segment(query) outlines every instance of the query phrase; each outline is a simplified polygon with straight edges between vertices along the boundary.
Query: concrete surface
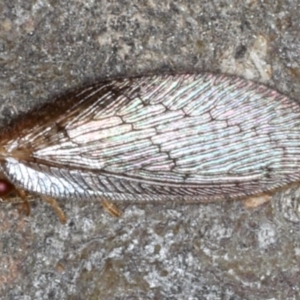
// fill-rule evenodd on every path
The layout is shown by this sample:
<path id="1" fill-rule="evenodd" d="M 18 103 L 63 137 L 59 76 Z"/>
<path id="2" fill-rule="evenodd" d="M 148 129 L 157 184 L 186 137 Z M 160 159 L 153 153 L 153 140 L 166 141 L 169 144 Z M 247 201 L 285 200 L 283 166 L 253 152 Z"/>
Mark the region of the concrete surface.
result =
<path id="1" fill-rule="evenodd" d="M 223 202 L 206 205 L 130 205 L 123 207 L 124 215 L 119 219 L 109 216 L 97 202 L 60 201 L 61 205 L 68 217 L 67 225 L 60 224 L 51 208 L 41 201 L 34 202 L 29 218 L 19 214 L 16 206 L 2 205 L 0 211 L 0 299 L 7 299 L 235 299 L 300 299 L 299 285 L 300 275 L 300 185 L 274 194 L 271 202 L 250 210 L 241 202 Z M 208 0 L 189 1 L 150 0 L 112 1 L 80 0 L 75 1 L 35 0 L 3 0 L 0 4 L 0 121 L 4 127 L 6 122 L 68 89 L 102 77 L 129 74 L 143 74 L 149 72 L 205 70 L 235 74 L 265 83 L 295 98 L 300 100 L 300 21 L 299 0 L 268 1 Z"/>

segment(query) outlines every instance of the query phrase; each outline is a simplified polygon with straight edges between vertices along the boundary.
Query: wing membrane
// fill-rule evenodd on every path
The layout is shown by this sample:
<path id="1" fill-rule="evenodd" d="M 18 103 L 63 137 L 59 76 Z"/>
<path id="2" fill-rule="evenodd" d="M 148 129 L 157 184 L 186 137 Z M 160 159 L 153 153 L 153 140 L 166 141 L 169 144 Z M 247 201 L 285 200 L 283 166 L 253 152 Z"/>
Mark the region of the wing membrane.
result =
<path id="1" fill-rule="evenodd" d="M 192 193 L 190 189 L 202 189 L 201 195 L 212 188 L 217 192 L 221 192 L 222 185 L 232 192 L 239 187 L 248 189 L 249 194 L 268 185 L 273 188 L 288 182 L 290 173 L 299 178 L 296 162 L 300 162 L 299 135 L 299 107 L 287 98 L 267 88 L 238 78 L 207 74 L 198 75 L 154 76 L 115 80 L 99 83 L 81 90 L 72 95 L 72 99 L 67 99 L 69 107 L 58 115 L 54 121 L 50 120 L 22 133 L 17 141 L 11 141 L 7 148 L 11 151 L 16 147 L 32 149 L 31 156 L 34 163 L 44 165 L 51 165 L 59 168 L 81 170 L 88 173 L 116 178 L 141 184 L 147 181 L 149 193 L 162 192 L 162 186 L 173 186 L 180 195 L 180 189 L 185 189 L 186 194 Z"/>

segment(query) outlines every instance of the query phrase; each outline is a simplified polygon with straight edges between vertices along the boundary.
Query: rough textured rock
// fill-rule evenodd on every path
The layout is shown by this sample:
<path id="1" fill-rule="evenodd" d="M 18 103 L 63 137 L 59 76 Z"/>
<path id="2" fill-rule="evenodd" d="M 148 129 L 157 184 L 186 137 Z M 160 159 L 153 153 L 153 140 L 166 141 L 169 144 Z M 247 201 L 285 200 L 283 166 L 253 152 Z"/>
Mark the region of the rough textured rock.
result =
<path id="1" fill-rule="evenodd" d="M 274 194 L 270 203 L 253 209 L 246 208 L 242 202 L 223 202 L 206 205 L 130 205 L 123 207 L 124 215 L 117 219 L 106 214 L 98 202 L 77 202 L 72 199 L 60 202 L 68 217 L 67 225 L 60 224 L 51 208 L 39 200 L 33 206 L 29 218 L 19 214 L 16 206 L 2 205 L 0 212 L 0 299 L 289 299 L 299 299 L 300 260 L 300 185 Z M 298 1 L 236 1 L 192 1 L 138 0 L 124 1 L 68 1 L 42 0 L 12 1 L 5 0 L 0 2 L 0 120 L 4 127 L 7 121 L 69 88 L 107 76 L 173 71 L 207 70 L 234 74 L 265 83 L 295 98 L 300 99 L 300 46 L 299 23 L 300 13 Z"/>

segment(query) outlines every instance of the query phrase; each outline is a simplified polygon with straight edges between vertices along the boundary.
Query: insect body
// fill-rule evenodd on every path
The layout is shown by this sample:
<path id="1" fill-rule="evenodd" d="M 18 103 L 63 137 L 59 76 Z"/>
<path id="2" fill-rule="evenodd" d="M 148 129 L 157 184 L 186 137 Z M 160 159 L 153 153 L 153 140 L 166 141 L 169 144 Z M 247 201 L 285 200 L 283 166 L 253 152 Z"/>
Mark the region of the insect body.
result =
<path id="1" fill-rule="evenodd" d="M 17 121 L 0 135 L 0 166 L 2 177 L 19 189 L 56 198 L 99 199 L 140 202 L 157 201 L 207 202 L 225 199 L 235 199 L 272 191 L 300 179 L 300 106 L 287 97 L 262 85 L 231 76 L 204 73 L 198 74 L 167 75 L 126 78 L 102 81 L 71 92 L 42 108 Z"/>

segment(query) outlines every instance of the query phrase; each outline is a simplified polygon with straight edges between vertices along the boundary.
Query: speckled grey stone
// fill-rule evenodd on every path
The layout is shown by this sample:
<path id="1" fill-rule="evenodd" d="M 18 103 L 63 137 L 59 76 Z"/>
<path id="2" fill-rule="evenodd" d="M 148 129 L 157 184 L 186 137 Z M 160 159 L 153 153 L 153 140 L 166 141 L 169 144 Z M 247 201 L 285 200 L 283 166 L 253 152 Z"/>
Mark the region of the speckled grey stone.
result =
<path id="1" fill-rule="evenodd" d="M 246 208 L 242 202 L 223 202 L 206 205 L 131 205 L 120 207 L 125 214 L 119 219 L 108 216 L 98 202 L 59 201 L 68 218 L 67 225 L 60 224 L 51 208 L 41 201 L 34 203 L 29 218 L 19 214 L 16 206 L 2 205 L 0 212 L 0 299 L 208 299 L 283 299 L 288 300 L 299 299 L 300 263 L 300 185 L 275 194 L 270 202 L 253 209 Z M 68 89 L 107 76 L 141 74 L 152 72 L 206 70 L 234 74 L 265 83 L 295 98 L 300 100 L 300 40 L 299 29 L 300 11 L 299 2 L 295 0 L 272 1 L 202 0 L 169 1 L 165 0 L 98 1 L 92 0 L 67 1 L 45 0 L 5 0 L 0 2 L 0 121 L 4 127 L 6 122 Z"/>

